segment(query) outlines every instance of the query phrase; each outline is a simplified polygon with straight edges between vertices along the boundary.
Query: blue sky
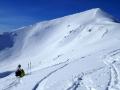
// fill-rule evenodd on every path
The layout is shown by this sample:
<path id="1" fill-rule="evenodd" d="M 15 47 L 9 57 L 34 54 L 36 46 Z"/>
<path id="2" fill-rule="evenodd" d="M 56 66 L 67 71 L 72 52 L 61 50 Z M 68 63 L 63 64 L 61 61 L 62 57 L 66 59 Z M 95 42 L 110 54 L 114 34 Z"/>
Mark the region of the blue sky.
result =
<path id="1" fill-rule="evenodd" d="M 87 10 L 93 8 L 100 8 L 109 13 L 115 17 L 119 19 L 120 19 L 120 0 L 0 0 L 0 31 L 7 31 L 24 26 L 36 23 L 41 21 L 48 20 L 60 17 L 67 15 L 76 13 Z"/>

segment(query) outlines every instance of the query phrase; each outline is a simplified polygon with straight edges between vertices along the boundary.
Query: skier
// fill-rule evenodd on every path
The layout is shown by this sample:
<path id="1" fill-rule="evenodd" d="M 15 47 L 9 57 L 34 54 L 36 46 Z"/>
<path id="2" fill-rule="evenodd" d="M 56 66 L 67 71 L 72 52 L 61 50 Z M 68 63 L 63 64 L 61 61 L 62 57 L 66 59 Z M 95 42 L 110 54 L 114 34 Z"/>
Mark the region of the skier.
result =
<path id="1" fill-rule="evenodd" d="M 17 77 L 21 77 L 20 78 L 26 75 L 25 74 L 25 73 L 23 69 L 22 69 L 20 64 L 19 64 L 17 69 L 15 73 L 16 78 Z"/>

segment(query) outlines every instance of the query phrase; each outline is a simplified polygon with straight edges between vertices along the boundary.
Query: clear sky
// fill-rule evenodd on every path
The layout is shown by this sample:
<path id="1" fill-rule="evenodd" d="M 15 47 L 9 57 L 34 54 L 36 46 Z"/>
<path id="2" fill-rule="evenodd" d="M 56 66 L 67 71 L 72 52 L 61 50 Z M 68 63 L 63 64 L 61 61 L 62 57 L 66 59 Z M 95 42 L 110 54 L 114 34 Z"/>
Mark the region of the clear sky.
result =
<path id="1" fill-rule="evenodd" d="M 0 31 L 7 31 L 24 26 L 36 23 L 41 21 L 48 20 L 60 17 L 67 15 L 76 13 L 87 10 L 93 8 L 100 8 L 109 13 L 113 16 L 119 19 L 120 19 L 120 0 L 0 0 Z"/>

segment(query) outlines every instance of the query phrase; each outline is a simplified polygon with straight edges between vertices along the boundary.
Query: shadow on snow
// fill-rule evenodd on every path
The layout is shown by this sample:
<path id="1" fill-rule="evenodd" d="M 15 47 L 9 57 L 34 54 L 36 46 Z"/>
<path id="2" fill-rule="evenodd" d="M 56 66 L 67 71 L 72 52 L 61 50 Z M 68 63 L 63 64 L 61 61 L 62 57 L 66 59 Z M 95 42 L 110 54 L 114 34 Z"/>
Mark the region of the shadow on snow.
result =
<path id="1" fill-rule="evenodd" d="M 0 78 L 3 78 L 11 74 L 12 73 L 14 72 L 12 71 L 8 71 L 0 73 Z"/>

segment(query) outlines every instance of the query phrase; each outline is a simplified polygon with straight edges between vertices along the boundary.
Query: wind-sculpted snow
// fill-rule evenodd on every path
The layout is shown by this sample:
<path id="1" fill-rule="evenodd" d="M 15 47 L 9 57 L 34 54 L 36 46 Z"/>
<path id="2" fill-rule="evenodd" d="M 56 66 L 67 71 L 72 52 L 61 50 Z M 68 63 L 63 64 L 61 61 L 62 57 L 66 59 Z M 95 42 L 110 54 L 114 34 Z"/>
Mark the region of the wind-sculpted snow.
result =
<path id="1" fill-rule="evenodd" d="M 83 12 L 71 15 L 56 19 L 45 21 L 28 26 L 20 28 L 13 32 L 1 33 L 0 36 L 0 90 L 120 90 L 120 25 L 116 19 L 110 15 L 97 8 L 98 9 L 93 9 Z M 14 72 L 18 64 L 21 64 L 26 73 L 26 76 L 20 79 L 15 77 Z M 31 67 L 27 67 L 31 64 Z"/>

